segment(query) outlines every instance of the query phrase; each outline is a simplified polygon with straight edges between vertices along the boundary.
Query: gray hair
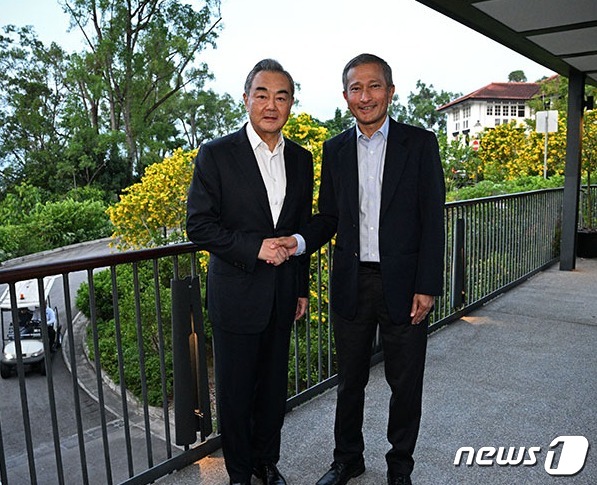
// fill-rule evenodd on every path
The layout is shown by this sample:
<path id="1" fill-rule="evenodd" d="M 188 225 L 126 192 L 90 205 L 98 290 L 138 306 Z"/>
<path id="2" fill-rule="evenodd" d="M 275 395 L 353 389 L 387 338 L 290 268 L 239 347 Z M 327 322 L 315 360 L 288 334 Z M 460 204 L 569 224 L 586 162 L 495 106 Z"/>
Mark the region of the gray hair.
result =
<path id="1" fill-rule="evenodd" d="M 348 62 L 344 68 L 342 75 L 343 90 L 346 91 L 348 87 L 348 72 L 353 68 L 365 64 L 378 64 L 382 69 L 385 81 L 388 87 L 393 86 L 392 73 L 391 68 L 387 62 L 378 56 L 371 54 L 364 53 L 355 57 Z"/>
<path id="2" fill-rule="evenodd" d="M 295 85 L 292 77 L 282 66 L 279 62 L 273 59 L 263 59 L 256 64 L 247 76 L 244 87 L 244 91 L 247 96 L 250 94 L 250 90 L 254 79 L 257 74 L 262 71 L 274 72 L 278 72 L 286 76 L 290 84 L 291 96 L 294 97 Z"/>

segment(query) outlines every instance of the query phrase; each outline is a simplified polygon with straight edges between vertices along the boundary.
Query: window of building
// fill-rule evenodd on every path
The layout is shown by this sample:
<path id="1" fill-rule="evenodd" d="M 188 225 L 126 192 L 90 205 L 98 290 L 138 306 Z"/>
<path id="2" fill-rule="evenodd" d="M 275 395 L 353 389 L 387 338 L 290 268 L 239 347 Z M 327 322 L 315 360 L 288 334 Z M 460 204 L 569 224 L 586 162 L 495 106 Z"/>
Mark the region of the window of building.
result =
<path id="1" fill-rule="evenodd" d="M 453 117 L 454 121 L 458 121 L 460 118 L 460 110 L 454 110 L 453 113 Z"/>
<path id="2" fill-rule="evenodd" d="M 500 116 L 501 114 L 501 105 L 497 104 L 494 107 L 494 115 L 496 116 Z"/>
<path id="3" fill-rule="evenodd" d="M 469 124 L 468 122 L 468 118 L 467 120 L 463 120 L 463 126 L 462 124 L 463 130 L 469 129 L 468 128 Z"/>
<path id="4" fill-rule="evenodd" d="M 492 116 L 493 114 L 493 110 L 494 106 L 493 103 L 489 102 L 487 104 L 487 115 Z"/>
<path id="5" fill-rule="evenodd" d="M 524 117 L 525 115 L 525 105 L 523 104 L 518 104 L 518 117 Z"/>
<path id="6" fill-rule="evenodd" d="M 458 121 L 455 125 L 455 130 L 458 131 L 460 130 L 460 124 Z"/>
<path id="7" fill-rule="evenodd" d="M 463 109 L 463 118 L 469 118 L 471 113 L 471 108 L 472 107 L 468 106 L 464 108 Z"/>
<path id="8" fill-rule="evenodd" d="M 496 118 L 495 121 L 495 126 L 496 126 L 500 125 L 501 121 L 499 118 Z"/>
<path id="9" fill-rule="evenodd" d="M 511 104 L 510 107 L 510 116 L 515 117 L 517 116 L 517 105 L 513 104 Z"/>

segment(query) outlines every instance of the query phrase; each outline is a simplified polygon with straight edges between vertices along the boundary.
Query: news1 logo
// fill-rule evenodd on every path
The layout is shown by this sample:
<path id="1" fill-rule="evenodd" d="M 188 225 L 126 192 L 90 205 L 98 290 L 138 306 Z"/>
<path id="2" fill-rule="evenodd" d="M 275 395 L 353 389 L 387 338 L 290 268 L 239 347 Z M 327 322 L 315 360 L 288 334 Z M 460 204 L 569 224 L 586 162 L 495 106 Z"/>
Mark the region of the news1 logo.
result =
<path id="1" fill-rule="evenodd" d="M 537 446 L 529 447 L 511 447 L 507 448 L 503 447 L 496 448 L 488 446 L 477 449 L 470 447 L 462 447 L 458 449 L 455 456 L 454 465 L 461 465 L 464 457 L 466 465 L 471 466 L 475 464 L 481 466 L 535 466 L 538 462 L 537 455 L 541 454 L 541 448 Z M 580 472 L 586 463 L 589 447 L 589 442 L 585 436 L 559 436 L 550 443 L 544 463 L 544 469 L 551 476 L 571 476 Z"/>

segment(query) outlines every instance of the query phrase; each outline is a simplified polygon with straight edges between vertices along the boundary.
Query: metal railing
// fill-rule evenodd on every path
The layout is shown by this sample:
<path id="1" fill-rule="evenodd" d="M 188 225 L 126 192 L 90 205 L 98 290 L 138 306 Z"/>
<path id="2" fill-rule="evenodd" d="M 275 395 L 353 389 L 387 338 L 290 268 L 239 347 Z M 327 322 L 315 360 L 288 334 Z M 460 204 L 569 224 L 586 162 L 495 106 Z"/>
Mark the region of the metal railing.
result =
<path id="1" fill-rule="evenodd" d="M 194 427 L 191 438 L 177 445 L 173 398 L 177 393 L 172 367 L 172 299 L 184 305 L 187 297 L 171 293 L 171 288 L 188 278 L 203 281 L 205 257 L 189 243 L 50 264 L 0 270 L 0 290 L 8 289 L 13 307 L 7 320 L 18 321 L 15 283 L 59 274 L 61 285 L 56 285 L 51 304 L 58 307 L 65 336 L 61 352 L 51 355 L 47 331 L 43 332 L 45 378 L 26 366 L 21 355 L 17 355 L 16 376 L 0 381 L 0 480 L 3 485 L 29 483 L 109 483 L 141 484 L 151 482 L 216 450 L 220 444 L 217 428 L 217 401 L 211 355 L 209 322 L 205 321 L 202 355 L 190 356 L 193 363 L 192 379 L 202 380 L 192 387 L 198 395 L 189 405 L 193 417 L 183 422 Z M 563 190 L 557 189 L 446 204 L 445 212 L 446 228 L 445 289 L 431 316 L 430 331 L 438 329 L 555 262 L 559 253 L 559 231 Z M 311 302 L 307 318 L 295 323 L 291 343 L 288 407 L 292 407 L 335 384 L 335 364 L 328 293 L 332 247 L 328 245 L 312 258 Z M 195 305 L 190 320 L 195 325 L 202 318 Z M 75 296 L 82 283 L 88 289 L 86 298 Z M 41 283 L 40 301 L 46 301 Z M 197 337 L 196 325 L 188 333 Z"/>

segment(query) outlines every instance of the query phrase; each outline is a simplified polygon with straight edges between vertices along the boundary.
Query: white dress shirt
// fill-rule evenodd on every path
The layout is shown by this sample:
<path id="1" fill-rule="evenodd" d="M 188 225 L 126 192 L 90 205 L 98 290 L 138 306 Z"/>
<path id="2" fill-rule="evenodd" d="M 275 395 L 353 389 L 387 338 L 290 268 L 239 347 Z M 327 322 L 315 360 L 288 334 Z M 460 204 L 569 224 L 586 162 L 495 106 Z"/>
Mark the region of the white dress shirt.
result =
<path id="1" fill-rule="evenodd" d="M 283 204 L 286 192 L 286 179 L 284 155 L 284 150 L 285 144 L 283 136 L 280 134 L 279 139 L 273 151 L 270 151 L 269 147 L 259 136 L 254 129 L 250 122 L 246 129 L 249 141 L 256 157 L 260 172 L 266 188 L 271 212 L 274 224 L 276 226 Z"/>

